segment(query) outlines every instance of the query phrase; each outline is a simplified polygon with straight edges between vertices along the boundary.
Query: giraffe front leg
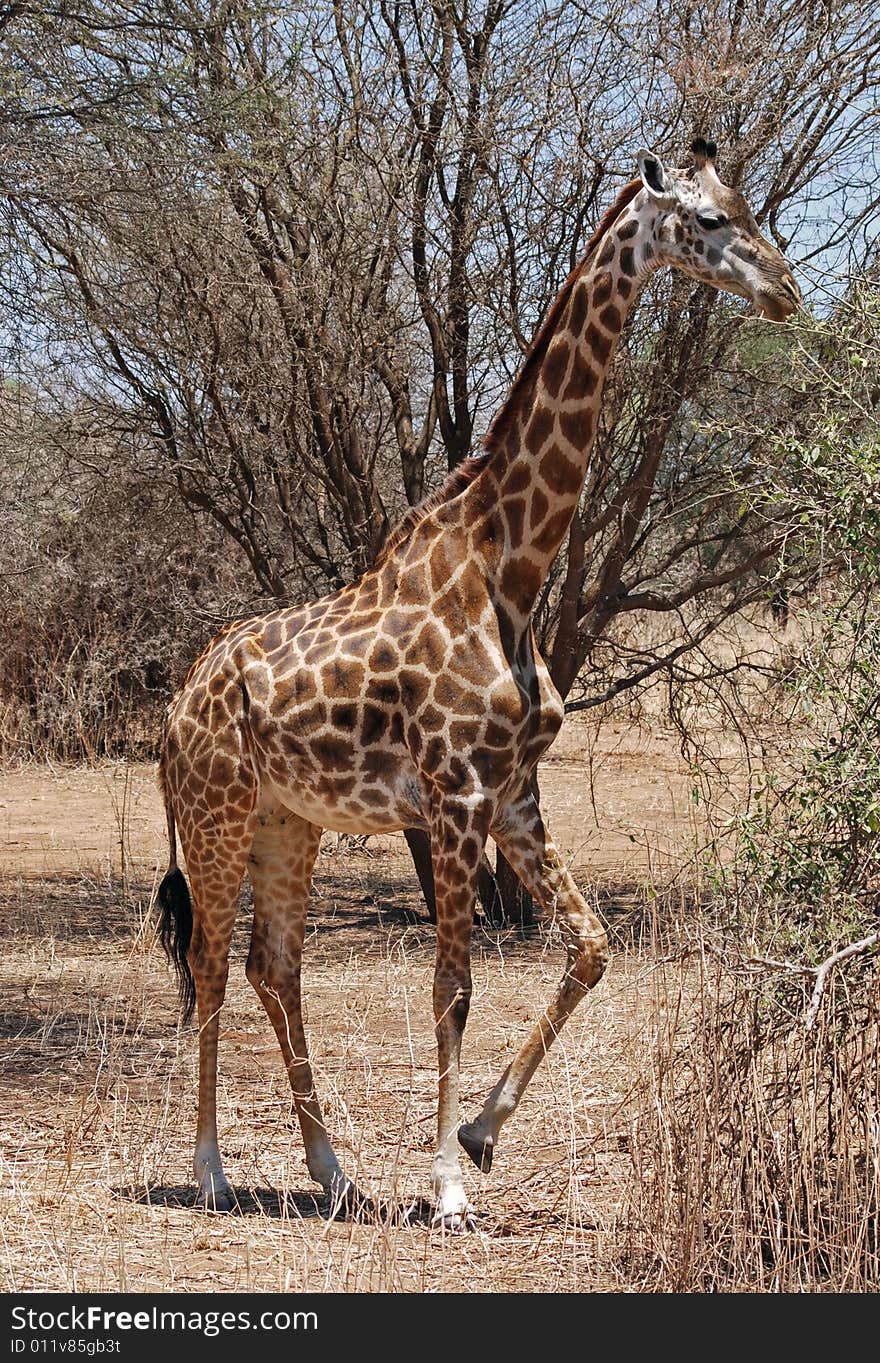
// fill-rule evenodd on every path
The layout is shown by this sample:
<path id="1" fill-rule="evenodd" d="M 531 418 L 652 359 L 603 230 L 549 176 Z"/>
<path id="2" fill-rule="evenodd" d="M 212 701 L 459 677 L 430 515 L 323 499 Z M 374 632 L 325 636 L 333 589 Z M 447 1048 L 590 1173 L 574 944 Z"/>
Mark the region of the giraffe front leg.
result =
<path id="1" fill-rule="evenodd" d="M 434 1222 L 452 1230 L 473 1229 L 476 1223 L 466 1194 L 459 1159 L 457 1137 L 460 1120 L 459 1075 L 461 1043 L 469 1009 L 471 993 L 470 946 L 476 890 L 476 880 L 489 822 L 484 810 L 459 804 L 446 804 L 437 811 L 432 821 L 432 854 L 437 910 L 436 949 L 433 1002 L 438 1051 L 439 1082 L 437 1144 L 432 1169 L 432 1185 L 437 1204 Z"/>
<path id="2" fill-rule="evenodd" d="M 530 794 L 504 812 L 491 829 L 495 841 L 527 889 L 548 913 L 558 918 L 566 943 L 566 966 L 559 987 L 544 1014 L 534 1024 L 525 1043 L 489 1095 L 476 1121 L 461 1126 L 457 1139 L 483 1173 L 490 1169 L 501 1125 L 511 1116 L 536 1068 L 581 999 L 600 980 L 608 961 L 608 942 L 603 926 L 577 889 L 546 828 L 536 800 Z"/>

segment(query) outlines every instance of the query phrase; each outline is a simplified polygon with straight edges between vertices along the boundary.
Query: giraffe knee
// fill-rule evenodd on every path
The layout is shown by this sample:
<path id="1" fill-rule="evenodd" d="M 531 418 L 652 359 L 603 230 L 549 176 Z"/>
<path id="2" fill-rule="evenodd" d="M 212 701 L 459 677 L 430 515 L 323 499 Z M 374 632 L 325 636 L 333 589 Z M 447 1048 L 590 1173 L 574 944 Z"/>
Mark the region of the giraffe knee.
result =
<path id="1" fill-rule="evenodd" d="M 252 986 L 261 996 L 267 994 L 274 995 L 282 988 L 286 989 L 298 979 L 299 971 L 292 963 L 273 953 L 252 951 L 249 954 L 245 969 L 246 977 Z"/>
<path id="2" fill-rule="evenodd" d="M 600 927 L 580 941 L 571 972 L 580 984 L 585 988 L 591 989 L 597 984 L 604 974 L 610 958 L 610 950 L 607 935 Z"/>
<path id="3" fill-rule="evenodd" d="M 471 983 L 448 985 L 438 981 L 434 990 L 434 1011 L 437 1028 L 449 1023 L 457 1032 L 463 1032 L 468 1018 L 471 995 Z"/>

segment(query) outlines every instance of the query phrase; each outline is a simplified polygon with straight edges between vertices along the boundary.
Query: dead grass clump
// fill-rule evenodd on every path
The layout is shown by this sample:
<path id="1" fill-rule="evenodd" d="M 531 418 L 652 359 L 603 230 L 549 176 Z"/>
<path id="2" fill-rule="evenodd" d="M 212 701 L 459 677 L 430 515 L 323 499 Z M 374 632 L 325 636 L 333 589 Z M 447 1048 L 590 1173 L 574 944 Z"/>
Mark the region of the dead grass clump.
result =
<path id="1" fill-rule="evenodd" d="M 678 998 L 690 992 L 696 1002 L 693 1012 L 667 1006 L 660 1013 L 652 1062 L 642 1081 L 632 1123 L 632 1179 L 619 1239 L 628 1277 L 650 1291 L 870 1291 L 880 1284 L 878 1217 L 880 1207 L 880 1062 L 875 958 L 861 957 L 816 996 L 816 970 L 779 967 L 704 939 L 682 958 Z"/>

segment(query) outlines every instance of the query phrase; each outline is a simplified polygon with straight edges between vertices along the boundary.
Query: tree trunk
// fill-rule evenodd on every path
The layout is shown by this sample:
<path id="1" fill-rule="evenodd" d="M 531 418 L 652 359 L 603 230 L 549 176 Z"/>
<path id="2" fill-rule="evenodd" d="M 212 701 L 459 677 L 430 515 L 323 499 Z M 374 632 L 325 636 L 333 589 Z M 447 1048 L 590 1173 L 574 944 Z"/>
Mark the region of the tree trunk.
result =
<path id="1" fill-rule="evenodd" d="M 436 901 L 431 856 L 431 848 L 429 836 L 420 829 L 405 829 L 404 834 L 426 904 L 429 920 L 436 924 Z"/>
<path id="2" fill-rule="evenodd" d="M 501 903 L 502 922 L 507 926 L 521 927 L 532 926 L 535 921 L 534 903 L 531 897 L 522 885 L 515 872 L 499 849 L 497 855 L 496 867 L 494 880 Z"/>
<path id="3" fill-rule="evenodd" d="M 484 854 L 478 875 L 477 896 L 487 920 L 493 926 L 515 925 L 526 926 L 534 923 L 534 908 L 532 899 L 523 888 L 512 869 L 499 851 L 497 861 L 497 869 L 494 873 Z M 421 829 L 407 829 L 404 833 L 426 904 L 429 920 L 436 924 L 436 900 L 432 868 L 430 838 Z"/>

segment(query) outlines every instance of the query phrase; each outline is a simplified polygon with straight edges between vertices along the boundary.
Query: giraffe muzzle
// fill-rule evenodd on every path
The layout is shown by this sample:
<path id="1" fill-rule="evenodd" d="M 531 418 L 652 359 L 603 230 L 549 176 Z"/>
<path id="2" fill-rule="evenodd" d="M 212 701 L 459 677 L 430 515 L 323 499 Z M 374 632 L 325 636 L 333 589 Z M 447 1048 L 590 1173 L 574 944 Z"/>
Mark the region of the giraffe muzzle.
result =
<path id="1" fill-rule="evenodd" d="M 802 301 L 800 291 L 792 276 L 788 272 L 779 278 L 771 289 L 760 292 L 755 299 L 755 305 L 764 317 L 775 322 L 783 322 L 800 307 Z"/>

